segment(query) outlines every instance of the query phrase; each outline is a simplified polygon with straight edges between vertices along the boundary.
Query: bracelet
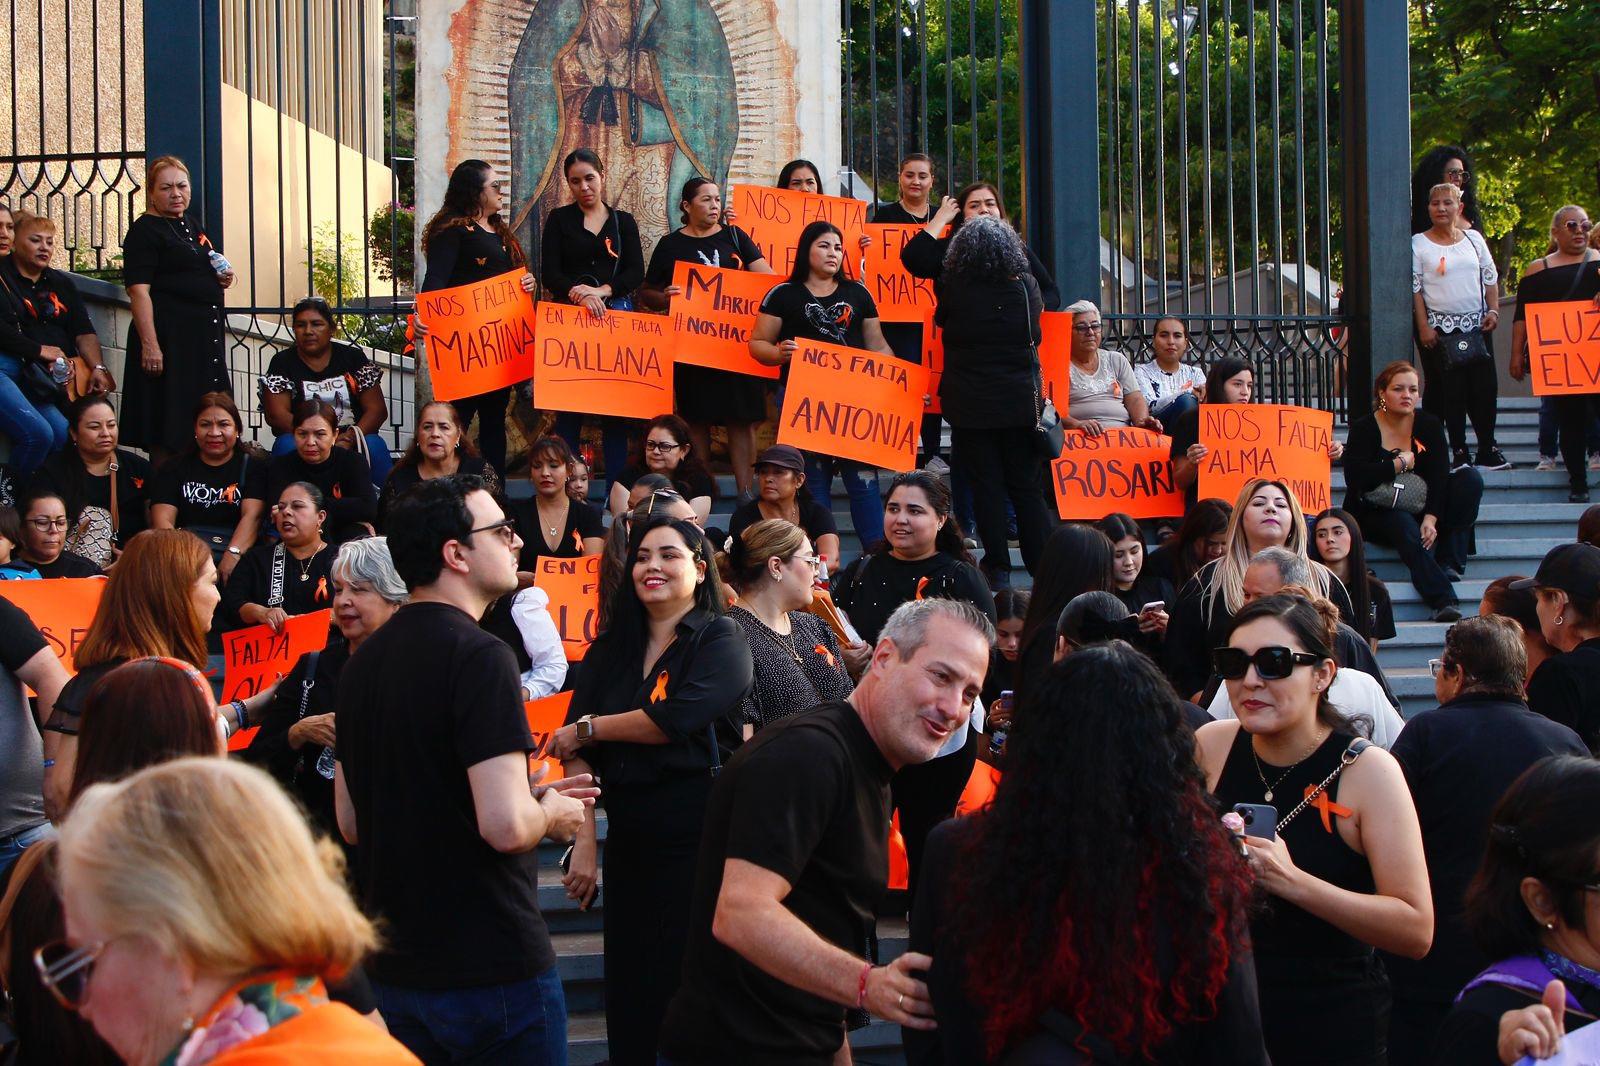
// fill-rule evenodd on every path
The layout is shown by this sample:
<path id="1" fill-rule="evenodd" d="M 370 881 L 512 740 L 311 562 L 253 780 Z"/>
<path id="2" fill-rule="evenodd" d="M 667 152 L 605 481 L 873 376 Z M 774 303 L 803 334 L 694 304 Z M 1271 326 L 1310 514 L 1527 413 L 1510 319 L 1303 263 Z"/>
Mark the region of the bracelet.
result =
<path id="1" fill-rule="evenodd" d="M 217 719 L 222 731 L 224 740 L 230 739 L 235 731 L 226 715 L 219 710 L 217 715 Z"/>
<path id="2" fill-rule="evenodd" d="M 860 973 L 858 981 L 858 997 L 856 1007 L 860 1009 L 865 1009 L 865 1000 L 869 975 L 874 968 L 874 964 L 870 962 L 865 963 Z"/>
<path id="3" fill-rule="evenodd" d="M 248 715 L 246 706 L 244 701 L 239 699 L 235 699 L 229 704 L 235 711 L 239 729 L 246 728 Z"/>
<path id="4" fill-rule="evenodd" d="M 53 768 L 56 764 L 56 759 L 45 759 L 42 766 L 46 769 Z"/>
<path id="5" fill-rule="evenodd" d="M 107 367 L 104 365 L 97 365 L 93 367 L 93 372 L 109 372 Z"/>

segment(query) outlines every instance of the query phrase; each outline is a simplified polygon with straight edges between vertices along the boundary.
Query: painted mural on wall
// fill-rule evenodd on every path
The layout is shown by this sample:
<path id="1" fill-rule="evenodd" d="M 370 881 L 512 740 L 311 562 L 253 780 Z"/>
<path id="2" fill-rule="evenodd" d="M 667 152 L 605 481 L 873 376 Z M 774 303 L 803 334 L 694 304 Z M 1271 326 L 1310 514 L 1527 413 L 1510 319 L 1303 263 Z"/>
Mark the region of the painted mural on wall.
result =
<path id="1" fill-rule="evenodd" d="M 796 45 L 781 32 L 784 24 L 799 25 L 798 6 L 815 0 L 443 0 L 419 29 L 419 166 L 436 168 L 438 183 L 460 159 L 484 157 L 510 178 L 510 213 L 520 238 L 532 253 L 546 212 L 572 199 L 561 174 L 560 161 L 575 148 L 592 148 L 607 162 L 607 200 L 636 216 L 647 251 L 662 234 L 678 226 L 677 189 L 696 173 L 719 181 L 770 181 L 784 162 L 798 154 L 807 138 L 799 127 Z M 426 94 L 435 72 L 449 89 L 448 113 L 434 134 Z M 444 32 L 447 49 L 430 42 L 430 23 Z M 418 172 L 423 211 L 431 181 Z M 430 133 L 448 143 L 430 145 Z"/>

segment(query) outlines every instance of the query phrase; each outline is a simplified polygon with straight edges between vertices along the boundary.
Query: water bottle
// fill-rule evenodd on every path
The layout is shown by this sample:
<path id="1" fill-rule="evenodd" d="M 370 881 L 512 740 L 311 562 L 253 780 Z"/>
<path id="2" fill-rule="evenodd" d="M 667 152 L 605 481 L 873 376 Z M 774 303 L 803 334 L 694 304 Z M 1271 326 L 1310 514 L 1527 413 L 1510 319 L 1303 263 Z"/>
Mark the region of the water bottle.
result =
<path id="1" fill-rule="evenodd" d="M 208 259 L 214 270 L 219 276 L 229 272 L 233 269 L 229 261 L 219 252 L 214 249 L 212 249 L 207 252 Z"/>
<path id="2" fill-rule="evenodd" d="M 993 758 L 998 759 L 1003 756 L 1008 737 L 1009 723 L 1013 705 L 1013 690 L 1003 690 L 1000 695 L 989 708 L 989 752 Z"/>
<path id="3" fill-rule="evenodd" d="M 57 384 L 64 385 L 72 376 L 71 367 L 65 357 L 58 357 L 51 363 L 50 370 L 51 377 Z"/>
<path id="4" fill-rule="evenodd" d="M 818 563 L 814 580 L 814 587 L 825 589 L 828 587 L 829 578 L 828 561 L 826 556 L 818 556 Z"/>

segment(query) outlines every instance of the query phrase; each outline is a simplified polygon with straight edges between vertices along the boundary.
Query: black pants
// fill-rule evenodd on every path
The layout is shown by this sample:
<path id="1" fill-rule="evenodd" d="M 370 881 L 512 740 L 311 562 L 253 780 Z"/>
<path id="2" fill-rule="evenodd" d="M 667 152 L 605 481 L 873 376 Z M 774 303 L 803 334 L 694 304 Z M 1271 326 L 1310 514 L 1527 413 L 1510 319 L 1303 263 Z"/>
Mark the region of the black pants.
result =
<path id="1" fill-rule="evenodd" d="M 921 435 L 918 462 L 919 467 L 924 467 L 929 459 L 942 456 L 942 417 L 938 414 L 925 414 L 922 418 L 920 428 Z"/>
<path id="2" fill-rule="evenodd" d="M 1053 525 L 1044 497 L 1043 462 L 1035 447 L 1033 427 L 987 428 L 978 429 L 952 426 L 952 460 L 972 489 L 977 529 L 985 550 L 984 563 L 989 569 L 1010 571 L 1007 529 L 1006 504 L 1008 497 L 1014 509 L 1024 566 L 1033 574 Z"/>
<path id="3" fill-rule="evenodd" d="M 1585 395 L 1555 395 L 1554 400 L 1559 429 L 1561 454 L 1568 474 L 1570 487 L 1575 491 L 1587 489 L 1586 445 L 1588 426 L 1595 416 L 1600 397 Z"/>
<path id="4" fill-rule="evenodd" d="M 1393 546 L 1409 570 L 1412 583 L 1430 609 L 1457 603 L 1458 598 L 1444 567 L 1448 565 L 1464 571 L 1471 545 L 1473 532 L 1483 491 L 1483 477 L 1476 467 L 1469 466 L 1450 474 L 1447 484 L 1446 498 L 1438 508 L 1437 537 L 1431 550 L 1422 545 L 1419 517 L 1405 512 L 1357 505 L 1354 514 L 1367 541 Z M 1430 509 L 1440 501 L 1429 500 Z"/>
<path id="5" fill-rule="evenodd" d="M 510 389 L 498 389 L 491 392 L 457 399 L 452 401 L 460 417 L 460 429 L 465 434 L 475 415 L 479 418 L 477 445 L 485 460 L 503 476 L 506 468 L 506 451 L 507 447 L 505 419 Z"/>
<path id="6" fill-rule="evenodd" d="M 1495 434 L 1497 413 L 1498 379 L 1496 364 L 1492 358 L 1477 363 L 1451 368 L 1441 356 L 1436 354 L 1435 358 L 1442 365 L 1444 401 L 1442 416 L 1445 422 L 1452 450 L 1467 450 L 1466 421 L 1470 419 L 1477 445 L 1477 454 L 1482 455 L 1496 446 Z M 1443 334 L 1440 341 L 1445 342 L 1449 337 Z"/>
<path id="7" fill-rule="evenodd" d="M 908 895 L 914 899 L 926 839 L 934 827 L 952 816 L 974 768 L 980 737 L 976 729 L 969 729 L 967 742 L 961 749 L 926 763 L 905 766 L 894 775 L 891 785 L 893 805 L 899 810 L 900 830 L 906 849 L 908 864 Z"/>

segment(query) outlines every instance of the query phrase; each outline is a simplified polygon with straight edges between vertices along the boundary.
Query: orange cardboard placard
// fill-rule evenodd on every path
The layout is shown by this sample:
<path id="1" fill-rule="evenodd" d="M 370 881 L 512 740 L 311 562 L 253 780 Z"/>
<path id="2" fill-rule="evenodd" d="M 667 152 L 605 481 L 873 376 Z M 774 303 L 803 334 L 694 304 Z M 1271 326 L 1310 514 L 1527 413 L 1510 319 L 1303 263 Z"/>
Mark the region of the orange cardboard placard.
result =
<path id="1" fill-rule="evenodd" d="M 780 375 L 779 367 L 762 364 L 752 356 L 748 345 L 759 307 L 767 292 L 783 281 L 783 277 L 701 265 L 680 261 L 675 264 L 672 283 L 683 291 L 671 301 L 670 319 L 675 336 L 673 352 L 675 361 L 776 380 Z"/>
<path id="2" fill-rule="evenodd" d="M 648 419 L 673 410 L 673 349 L 676 339 L 665 316 L 611 310 L 599 319 L 580 306 L 541 302 L 537 306 L 538 354 L 533 373 L 536 405 L 541 409 L 590 413 L 640 419 Z"/>
<path id="3" fill-rule="evenodd" d="M 894 471 L 913 470 L 918 433 L 929 381 L 929 369 L 886 355 L 801 339 L 791 361 L 789 377 L 777 434 L 777 442 Z"/>
<path id="4" fill-rule="evenodd" d="M 325 648 L 331 621 L 331 609 L 290 617 L 280 631 L 275 633 L 265 624 L 226 633 L 223 638 L 225 666 L 222 702 L 249 698 L 288 674 L 301 655 Z"/>
<path id="5" fill-rule="evenodd" d="M 1528 304 L 1526 310 L 1526 329 L 1532 389 L 1535 396 L 1600 393 L 1600 309 L 1591 301 L 1569 301 L 1560 303 Z"/>
<path id="6" fill-rule="evenodd" d="M 569 662 L 581 660 L 598 632 L 600 555 L 575 558 L 540 557 L 533 584 L 545 591 L 550 599 L 548 610 L 560 634 L 564 651 Z"/>
<path id="7" fill-rule="evenodd" d="M 1070 392 L 1070 361 L 1073 315 L 1065 312 L 1042 312 L 1041 317 L 1041 342 L 1039 346 L 1044 398 L 1052 400 L 1059 414 L 1065 417 L 1068 413 L 1068 399 Z"/>
<path id="8" fill-rule="evenodd" d="M 535 351 L 535 309 L 532 297 L 520 287 L 524 270 L 520 268 L 478 283 L 416 294 L 416 313 L 428 330 L 425 346 L 434 398 L 447 401 L 480 394 L 528 380 L 533 375 Z"/>
<path id="9" fill-rule="evenodd" d="M 99 577 L 0 581 L 0 595 L 26 613 L 69 674 L 75 673 L 73 655 L 84 638 L 97 610 L 106 580 Z"/>
<path id="10" fill-rule="evenodd" d="M 1247 481 L 1260 477 L 1284 482 L 1295 494 L 1304 513 L 1312 516 L 1331 506 L 1329 445 L 1332 439 L 1332 413 L 1287 405 L 1257 405 L 1209 403 L 1199 406 L 1199 442 L 1207 447 L 1209 453 L 1199 462 L 1198 497 L 1219 498 L 1232 503 Z"/>
<path id="11" fill-rule="evenodd" d="M 901 251 L 925 226 L 894 224 L 868 224 L 865 228 L 866 235 L 872 238 L 873 243 L 864 256 L 862 280 L 875 302 L 881 320 L 887 322 L 921 323 L 934 309 L 936 301 L 932 280 L 913 277 L 901 262 Z"/>
<path id="12" fill-rule="evenodd" d="M 956 816 L 960 817 L 978 813 L 987 808 L 993 801 L 1001 775 L 1001 770 L 979 759 L 975 764 L 955 809 Z"/>
<path id="13" fill-rule="evenodd" d="M 1070 520 L 1097 520 L 1117 511 L 1138 518 L 1176 517 L 1184 514 L 1184 494 L 1175 484 L 1169 458 L 1171 438 L 1142 428 L 1114 427 L 1093 438 L 1081 430 L 1065 432 L 1062 456 L 1051 463 L 1051 479 L 1060 517 Z"/>
<path id="14" fill-rule="evenodd" d="M 859 240 L 863 234 L 869 205 L 864 201 L 754 185 L 732 185 L 730 202 L 735 212 L 734 224 L 744 231 L 761 250 L 763 257 L 777 274 L 787 277 L 792 271 L 801 232 L 810 222 L 822 220 L 832 222 L 842 232 L 846 263 L 859 262 Z M 847 267 L 847 272 L 853 276 L 855 272 Z"/>
<path id="15" fill-rule="evenodd" d="M 534 747 L 529 757 L 529 774 L 536 774 L 541 767 L 547 768 L 544 781 L 556 781 L 562 776 L 562 765 L 560 760 L 548 755 L 548 749 L 551 735 L 564 724 L 573 696 L 573 691 L 565 691 L 525 703 L 525 712 Z"/>
<path id="16" fill-rule="evenodd" d="M 931 400 L 925 410 L 930 413 L 942 413 L 942 406 L 939 395 L 939 391 L 942 380 L 944 364 L 944 354 L 942 330 L 933 320 L 933 313 L 930 309 L 923 320 L 922 341 L 922 365 L 929 370 L 928 394 Z"/>

